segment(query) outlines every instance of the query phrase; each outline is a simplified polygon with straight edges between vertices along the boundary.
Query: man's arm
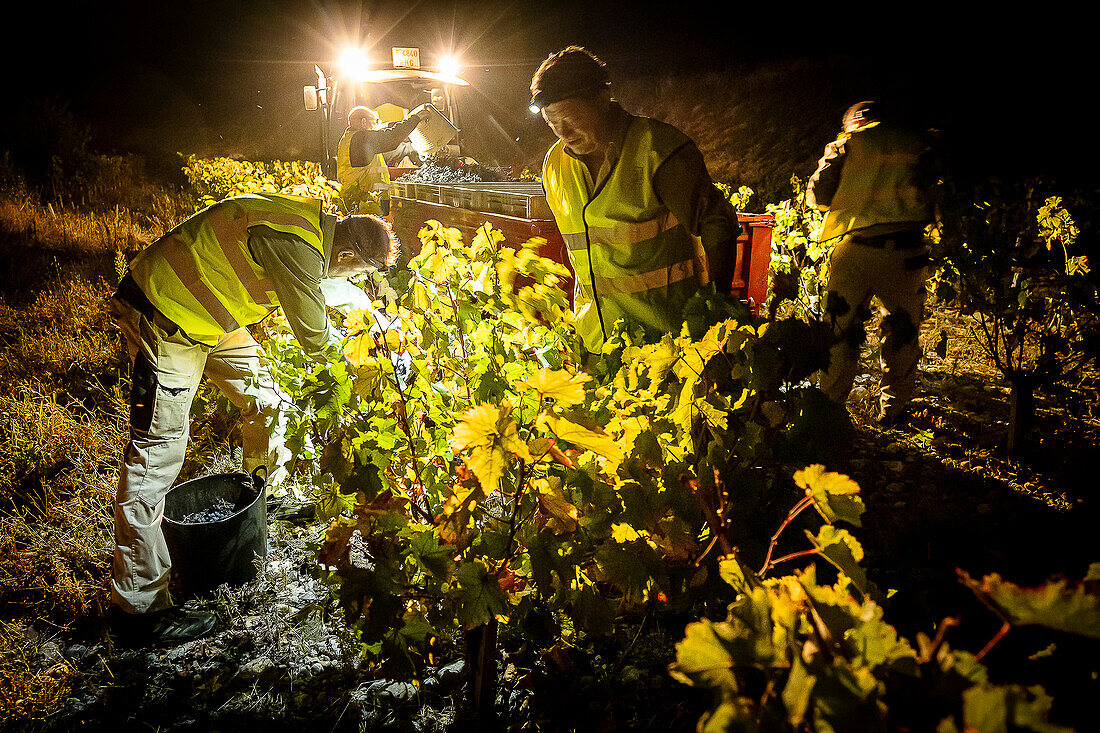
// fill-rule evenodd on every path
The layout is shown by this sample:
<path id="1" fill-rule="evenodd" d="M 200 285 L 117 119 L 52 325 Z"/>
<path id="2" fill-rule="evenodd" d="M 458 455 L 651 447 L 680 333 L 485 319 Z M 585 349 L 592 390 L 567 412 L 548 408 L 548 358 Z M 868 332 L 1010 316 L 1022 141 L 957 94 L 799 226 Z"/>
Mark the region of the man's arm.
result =
<path id="1" fill-rule="evenodd" d="M 806 201 L 808 206 L 823 211 L 827 211 L 839 186 L 841 174 L 847 151 L 845 145 L 848 136 L 843 136 L 825 146 L 824 156 L 819 161 L 818 168 L 808 181 L 806 191 Z"/>
<path id="2" fill-rule="evenodd" d="M 657 195 L 677 220 L 683 224 L 693 236 L 700 237 L 707 256 L 711 279 L 720 292 L 729 294 L 732 284 L 736 252 L 736 241 L 742 232 L 734 209 L 714 185 L 706 169 L 702 154 L 694 144 L 685 144 L 659 167 L 654 179 L 654 187 Z"/>
<path id="3" fill-rule="evenodd" d="M 255 226 L 250 229 L 248 244 L 251 253 L 270 278 L 290 328 L 306 355 L 318 362 L 325 363 L 324 349 L 334 339 L 319 284 L 325 267 L 322 254 L 296 236 L 278 231 L 265 226 Z"/>
<path id="4" fill-rule="evenodd" d="M 411 116 L 404 120 L 393 124 L 382 130 L 361 130 L 354 133 L 350 143 L 350 162 L 353 167 L 362 167 L 368 165 L 376 154 L 387 152 L 394 149 L 409 136 L 427 112 L 425 111 Z"/>

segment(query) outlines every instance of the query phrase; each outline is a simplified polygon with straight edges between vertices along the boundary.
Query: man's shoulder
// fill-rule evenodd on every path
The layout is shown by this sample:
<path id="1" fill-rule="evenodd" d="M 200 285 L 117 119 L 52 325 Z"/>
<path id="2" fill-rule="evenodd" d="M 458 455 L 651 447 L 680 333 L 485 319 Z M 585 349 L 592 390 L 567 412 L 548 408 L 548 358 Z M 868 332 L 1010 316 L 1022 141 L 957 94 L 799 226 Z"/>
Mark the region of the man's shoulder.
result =
<path id="1" fill-rule="evenodd" d="M 630 115 L 631 119 L 628 134 L 633 133 L 638 139 L 647 141 L 652 147 L 670 152 L 686 144 L 694 142 L 689 136 L 673 124 L 654 118 L 638 115 Z"/>

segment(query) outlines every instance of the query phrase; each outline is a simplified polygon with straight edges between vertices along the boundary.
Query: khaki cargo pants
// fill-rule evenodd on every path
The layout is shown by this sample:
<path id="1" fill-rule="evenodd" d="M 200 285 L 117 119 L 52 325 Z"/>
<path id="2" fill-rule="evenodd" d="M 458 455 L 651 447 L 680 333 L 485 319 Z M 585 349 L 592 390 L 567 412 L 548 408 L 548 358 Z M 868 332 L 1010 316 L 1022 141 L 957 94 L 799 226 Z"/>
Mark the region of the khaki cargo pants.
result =
<path id="1" fill-rule="evenodd" d="M 917 231 L 864 238 L 848 234 L 836 245 L 831 256 L 826 309 L 826 317 L 832 324 L 836 341 L 830 351 L 829 369 L 820 376 L 820 389 L 835 403 L 844 405 L 859 369 L 860 348 L 866 339 L 865 322 L 872 316 L 869 307 L 872 296 L 877 296 L 883 305 L 880 347 L 882 372 L 879 416 L 898 417 L 914 393 L 917 364 L 920 356 L 919 327 L 923 319 L 926 296 L 925 284 L 930 274 L 928 250 Z"/>
<path id="2" fill-rule="evenodd" d="M 152 321 L 125 301 L 115 297 L 111 304 L 112 314 L 122 331 L 133 367 L 129 442 L 125 450 L 114 507 L 115 541 L 111 587 L 111 601 L 130 613 L 153 611 L 172 605 L 167 588 L 171 562 L 161 529 L 165 496 L 182 469 L 188 440 L 190 407 L 204 373 L 241 410 L 244 470 L 250 472 L 261 465 L 269 468 L 269 486 L 285 478 L 290 455 L 284 446 L 285 416 L 281 406 L 290 399 L 278 389 L 264 360 L 261 347 L 243 327 L 222 337 L 215 347 L 191 343 L 171 322 L 155 313 Z"/>

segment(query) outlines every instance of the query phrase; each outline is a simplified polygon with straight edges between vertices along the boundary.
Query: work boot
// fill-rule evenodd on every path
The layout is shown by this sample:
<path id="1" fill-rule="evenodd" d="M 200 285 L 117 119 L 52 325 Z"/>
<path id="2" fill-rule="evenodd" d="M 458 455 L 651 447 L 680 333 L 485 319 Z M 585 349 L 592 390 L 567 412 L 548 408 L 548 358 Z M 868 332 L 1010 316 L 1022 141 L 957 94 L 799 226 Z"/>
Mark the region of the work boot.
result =
<path id="1" fill-rule="evenodd" d="M 217 622 L 214 614 L 210 611 L 174 606 L 158 611 L 136 614 L 127 613 L 117 606 L 112 606 L 107 615 L 109 632 L 116 640 L 119 645 L 132 648 L 153 645 L 176 646 L 208 635 L 213 632 Z"/>

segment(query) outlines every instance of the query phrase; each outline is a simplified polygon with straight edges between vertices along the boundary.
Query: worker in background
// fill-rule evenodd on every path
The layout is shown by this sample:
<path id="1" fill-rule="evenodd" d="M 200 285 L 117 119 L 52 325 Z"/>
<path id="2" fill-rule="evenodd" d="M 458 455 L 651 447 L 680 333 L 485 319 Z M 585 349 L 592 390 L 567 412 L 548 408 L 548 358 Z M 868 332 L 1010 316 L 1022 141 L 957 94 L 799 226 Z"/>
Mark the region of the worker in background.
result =
<path id="1" fill-rule="evenodd" d="M 327 363 L 325 351 L 340 338 L 329 325 L 321 279 L 356 276 L 396 260 L 398 244 L 382 219 L 367 215 L 338 218 L 323 212 L 320 200 L 287 195 L 251 194 L 228 198 L 193 215 L 144 250 L 131 263 L 112 300 L 112 314 L 121 329 L 133 365 L 129 441 L 125 450 L 114 507 L 115 539 L 109 620 L 112 630 L 126 642 L 178 643 L 207 634 L 214 626 L 213 615 L 172 606 L 168 588 L 171 562 L 161 529 L 166 494 L 183 466 L 188 439 L 189 409 L 204 374 L 241 410 L 244 471 L 265 467 L 269 486 L 286 478 L 291 457 L 283 442 L 285 422 L 281 404 L 288 399 L 278 388 L 263 357 L 263 350 L 245 327 L 257 323 L 280 306 L 303 352 L 319 363 Z"/>
<path id="2" fill-rule="evenodd" d="M 378 118 L 374 111 L 364 106 L 356 106 L 348 112 L 348 125 L 339 142 L 337 153 L 337 179 L 341 186 L 341 197 L 346 211 L 362 214 L 389 215 L 390 198 L 389 187 L 390 181 L 385 154 L 401 147 L 415 128 L 431 112 L 425 109 L 411 115 L 403 121 L 395 123 L 383 129 L 377 129 Z"/>
<path id="3" fill-rule="evenodd" d="M 831 349 L 829 366 L 820 379 L 821 390 L 836 404 L 844 406 L 859 367 L 860 348 L 866 337 L 865 325 L 872 296 L 877 296 L 883 307 L 881 334 L 882 385 L 877 423 L 888 427 L 902 418 L 915 388 L 917 363 L 920 355 L 919 327 L 924 315 L 925 284 L 930 274 L 929 252 L 923 232 L 934 216 L 930 190 L 936 178 L 935 159 L 925 136 L 896 124 L 882 114 L 881 105 L 869 100 L 852 105 L 843 115 L 841 135 L 828 145 L 807 187 L 807 203 L 826 213 L 820 238 L 837 240 L 831 256 L 827 288 L 826 315 L 834 328 L 835 343 Z"/>
<path id="4" fill-rule="evenodd" d="M 567 248 L 577 281 L 574 303 L 579 333 L 588 352 L 599 353 L 613 324 L 622 317 L 629 325 L 642 325 L 653 340 L 682 329 L 684 304 L 702 284 L 712 280 L 721 293 L 731 292 L 736 241 L 741 231 L 734 210 L 712 183 L 699 150 L 687 136 L 667 123 L 628 113 L 612 98 L 608 73 L 604 63 L 585 48 L 570 46 L 546 58 L 531 80 L 532 108 L 538 108 L 558 139 L 545 156 L 542 185 Z"/>

